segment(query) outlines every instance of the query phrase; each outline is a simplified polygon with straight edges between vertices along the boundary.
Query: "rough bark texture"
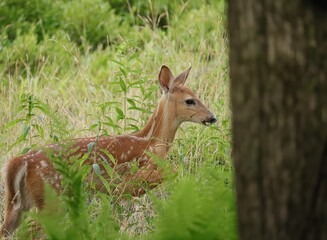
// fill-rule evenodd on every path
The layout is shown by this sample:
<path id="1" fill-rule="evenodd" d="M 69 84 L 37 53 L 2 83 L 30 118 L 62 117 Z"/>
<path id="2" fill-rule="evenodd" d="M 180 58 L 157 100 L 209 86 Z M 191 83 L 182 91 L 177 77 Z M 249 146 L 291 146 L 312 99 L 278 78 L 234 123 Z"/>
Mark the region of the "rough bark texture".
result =
<path id="1" fill-rule="evenodd" d="M 324 1 L 247 0 L 248 1 L 230 0 L 229 5 L 230 68 L 233 117 L 232 121 L 234 150 L 233 154 L 236 172 L 236 183 L 240 240 L 272 239 L 310 239 L 315 240 L 327 238 L 327 118 L 327 7 Z"/>

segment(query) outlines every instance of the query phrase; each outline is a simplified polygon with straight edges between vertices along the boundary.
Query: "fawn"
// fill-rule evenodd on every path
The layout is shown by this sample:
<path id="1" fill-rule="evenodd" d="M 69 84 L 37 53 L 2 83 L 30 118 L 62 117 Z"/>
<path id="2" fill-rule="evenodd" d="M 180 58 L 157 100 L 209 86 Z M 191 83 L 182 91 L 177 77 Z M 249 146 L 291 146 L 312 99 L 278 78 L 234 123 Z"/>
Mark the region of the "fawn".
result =
<path id="1" fill-rule="evenodd" d="M 183 86 L 190 72 L 190 68 L 174 78 L 172 73 L 168 67 L 163 65 L 158 76 L 160 88 L 164 91 L 156 109 L 143 129 L 137 133 L 115 136 L 107 136 L 71 139 L 68 149 L 59 144 L 46 145 L 43 150 L 32 150 L 23 155 L 10 159 L 5 169 L 5 213 L 4 222 L 0 230 L 0 236 L 10 236 L 18 226 L 20 217 L 23 211 L 28 211 L 31 207 L 44 208 L 44 184 L 48 184 L 60 194 L 61 188 L 61 176 L 56 170 L 47 154 L 49 148 L 59 155 L 71 149 L 69 154 L 78 158 L 87 153 L 89 144 L 94 143 L 93 151 L 95 158 L 100 167 L 102 176 L 109 180 L 109 176 L 101 163 L 107 159 L 111 166 L 121 177 L 122 184 L 118 192 L 127 193 L 137 196 L 145 193 L 145 189 L 139 184 L 128 184 L 132 182 L 141 183 L 148 183 L 151 189 L 163 181 L 163 173 L 154 162 L 149 153 L 153 153 L 162 159 L 166 157 L 173 141 L 176 132 L 181 123 L 188 121 L 207 125 L 217 122 L 215 117 L 191 90 Z M 134 173 L 123 167 L 119 167 L 130 162 L 135 162 L 139 169 Z M 103 185 L 101 181 L 93 179 L 97 190 L 103 191 Z M 94 164 L 94 159 L 87 159 L 83 164 Z M 85 181 L 89 181 L 94 169 L 91 169 Z M 116 161 L 111 161 L 107 155 L 108 151 Z"/>

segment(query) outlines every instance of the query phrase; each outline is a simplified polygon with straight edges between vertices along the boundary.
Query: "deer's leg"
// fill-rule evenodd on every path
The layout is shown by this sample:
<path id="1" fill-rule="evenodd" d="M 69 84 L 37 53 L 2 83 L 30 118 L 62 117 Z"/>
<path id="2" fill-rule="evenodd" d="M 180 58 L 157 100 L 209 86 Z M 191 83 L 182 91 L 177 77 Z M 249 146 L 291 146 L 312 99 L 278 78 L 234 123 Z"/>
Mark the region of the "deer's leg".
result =
<path id="1" fill-rule="evenodd" d="M 21 164 L 17 161 L 11 161 L 14 163 L 8 165 L 5 182 L 6 187 L 5 198 L 5 213 L 4 222 L 1 227 L 0 232 L 0 236 L 10 236 L 18 226 L 22 211 L 24 211 L 26 207 L 26 203 L 25 205 L 24 202 L 26 196 L 25 185 L 25 180 L 27 169 L 27 164 Z"/>
<path id="2" fill-rule="evenodd" d="M 15 229 L 18 227 L 20 219 L 22 213 L 22 209 L 18 208 L 16 209 L 10 202 L 8 203 L 7 203 L 5 215 L 3 224 L 2 224 L 0 232 L 0 239 L 1 237 L 2 236 L 7 237 L 12 235 Z"/>
<path id="3" fill-rule="evenodd" d="M 27 163 L 19 163 L 12 161 L 7 168 L 5 183 L 6 187 L 5 198 L 5 212 L 4 221 L 0 229 L 0 239 L 2 235 L 4 237 L 12 235 L 15 230 L 19 225 L 20 220 L 22 213 L 29 210 L 32 206 L 36 206 L 38 208 L 42 208 L 44 201 L 43 197 L 44 195 L 43 184 L 42 179 L 38 176 L 36 171 L 28 170 Z"/>
<path id="4" fill-rule="evenodd" d="M 124 182 L 118 192 L 121 194 L 128 193 L 134 196 L 139 196 L 145 193 L 145 190 L 154 188 L 160 184 L 163 180 L 163 171 L 159 169 L 158 169 L 157 165 L 153 163 L 150 163 L 142 167 L 135 173 L 126 175 L 124 179 Z"/>

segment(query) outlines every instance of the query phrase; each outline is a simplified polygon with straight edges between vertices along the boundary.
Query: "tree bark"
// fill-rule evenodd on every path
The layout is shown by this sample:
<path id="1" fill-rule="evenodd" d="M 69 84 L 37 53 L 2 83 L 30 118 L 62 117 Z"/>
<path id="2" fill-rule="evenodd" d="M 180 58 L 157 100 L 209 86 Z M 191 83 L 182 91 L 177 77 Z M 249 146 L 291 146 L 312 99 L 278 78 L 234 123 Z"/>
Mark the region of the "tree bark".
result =
<path id="1" fill-rule="evenodd" d="M 230 0 L 228 12 L 228 27 L 230 42 L 230 66 L 232 106 L 233 154 L 235 169 L 235 180 L 237 196 L 238 220 L 240 239 L 244 240 L 271 239 L 310 239 L 314 240 L 327 239 L 327 82 L 327 4 L 321 0 L 312 1 L 306 0 L 298 1 L 272 0 L 248 1 Z"/>

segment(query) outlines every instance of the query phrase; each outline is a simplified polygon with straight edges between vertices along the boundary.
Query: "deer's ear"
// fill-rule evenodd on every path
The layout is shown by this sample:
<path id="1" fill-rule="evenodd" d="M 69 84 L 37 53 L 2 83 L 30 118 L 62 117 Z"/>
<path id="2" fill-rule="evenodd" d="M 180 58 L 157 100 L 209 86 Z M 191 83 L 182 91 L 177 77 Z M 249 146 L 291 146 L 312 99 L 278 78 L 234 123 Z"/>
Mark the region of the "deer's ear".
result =
<path id="1" fill-rule="evenodd" d="M 158 78 L 159 78 L 159 82 L 160 86 L 164 92 L 164 93 L 168 93 L 171 89 L 173 87 L 174 79 L 173 75 L 170 70 L 167 66 L 163 65 L 161 68 Z"/>
<path id="2" fill-rule="evenodd" d="M 174 82 L 174 86 L 184 85 L 185 82 L 188 77 L 189 73 L 191 69 L 191 67 L 189 68 L 185 71 L 183 72 L 175 78 Z"/>

